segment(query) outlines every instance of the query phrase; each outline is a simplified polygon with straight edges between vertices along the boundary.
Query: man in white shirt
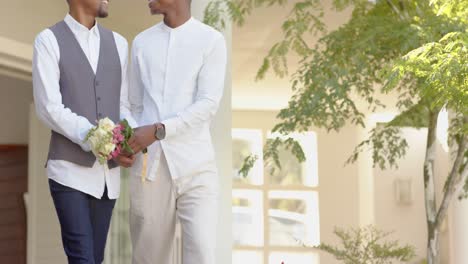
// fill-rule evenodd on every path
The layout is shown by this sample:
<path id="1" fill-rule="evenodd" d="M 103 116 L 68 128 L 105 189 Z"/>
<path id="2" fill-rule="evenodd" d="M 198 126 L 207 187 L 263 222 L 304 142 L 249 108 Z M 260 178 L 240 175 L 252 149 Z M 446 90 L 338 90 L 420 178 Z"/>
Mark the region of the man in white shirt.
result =
<path id="1" fill-rule="evenodd" d="M 130 180 L 130 228 L 133 246 L 133 264 L 172 264 L 176 221 L 178 217 L 182 227 L 182 264 L 215 264 L 216 233 L 218 198 L 218 173 L 210 131 L 210 123 L 217 111 L 224 88 L 227 55 L 225 40 L 221 33 L 191 17 L 190 8 L 191 0 L 155 0 L 148 3 L 152 14 L 163 14 L 164 21 L 140 33 L 133 41 L 130 77 L 129 100 L 135 118 L 140 126 L 130 141 L 132 149 L 137 153 L 147 147 L 147 154 L 138 153 Z"/>
<path id="2" fill-rule="evenodd" d="M 37 37 L 34 44 L 33 73 L 34 98 L 37 115 L 52 131 L 47 165 L 50 189 L 61 227 L 63 247 L 70 263 L 95 264 L 103 262 L 105 244 L 115 200 L 119 196 L 120 182 L 120 170 L 118 165 L 126 167 L 132 166 L 135 156 L 120 156 L 104 165 L 100 165 L 92 153 L 88 144 L 84 140 L 89 130 L 96 124 L 96 120 L 107 117 L 116 122 L 124 118 L 128 119 L 132 126 L 136 126 L 125 100 L 121 103 L 121 98 L 127 98 L 127 69 L 128 45 L 126 40 L 118 34 L 104 28 L 97 24 L 96 17 L 105 18 L 108 14 L 108 0 L 68 0 L 69 11 L 64 20 L 41 32 Z"/>

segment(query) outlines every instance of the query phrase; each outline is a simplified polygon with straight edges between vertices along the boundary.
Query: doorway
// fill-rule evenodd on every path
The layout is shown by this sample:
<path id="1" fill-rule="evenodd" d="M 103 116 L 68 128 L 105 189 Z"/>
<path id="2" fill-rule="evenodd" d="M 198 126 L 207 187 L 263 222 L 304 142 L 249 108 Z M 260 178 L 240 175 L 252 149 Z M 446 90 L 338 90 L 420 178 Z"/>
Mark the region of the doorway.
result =
<path id="1" fill-rule="evenodd" d="M 26 264 L 26 237 L 27 233 L 26 216 L 26 209 L 24 199 L 24 195 L 27 191 L 28 169 L 28 147 L 20 145 L 0 145 L 0 263 L 11 263 Z"/>

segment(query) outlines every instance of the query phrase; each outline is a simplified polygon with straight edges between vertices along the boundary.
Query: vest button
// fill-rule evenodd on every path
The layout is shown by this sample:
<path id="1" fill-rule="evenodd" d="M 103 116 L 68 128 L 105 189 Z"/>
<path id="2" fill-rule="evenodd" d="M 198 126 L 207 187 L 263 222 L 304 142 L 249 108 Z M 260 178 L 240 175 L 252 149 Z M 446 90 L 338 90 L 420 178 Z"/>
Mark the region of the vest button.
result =
<path id="1" fill-rule="evenodd" d="M 101 97 L 97 97 L 97 100 L 100 101 L 101 99 Z"/>
<path id="2" fill-rule="evenodd" d="M 99 81 L 96 81 L 95 84 L 97 86 L 99 86 L 100 82 L 99 84 Z"/>
<path id="3" fill-rule="evenodd" d="M 98 113 L 98 117 L 101 118 L 102 118 L 102 113 Z"/>

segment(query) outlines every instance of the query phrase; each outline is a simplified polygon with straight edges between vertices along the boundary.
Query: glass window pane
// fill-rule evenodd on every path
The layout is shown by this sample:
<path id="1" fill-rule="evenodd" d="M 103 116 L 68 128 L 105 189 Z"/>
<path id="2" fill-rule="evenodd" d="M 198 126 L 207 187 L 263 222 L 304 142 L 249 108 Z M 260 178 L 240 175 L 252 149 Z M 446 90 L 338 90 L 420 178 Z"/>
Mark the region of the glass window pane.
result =
<path id="1" fill-rule="evenodd" d="M 233 250 L 232 257 L 232 264 L 246 264 L 250 263 L 255 264 L 263 264 L 263 253 L 259 251 L 257 251 Z"/>
<path id="2" fill-rule="evenodd" d="M 263 143 L 262 134 L 261 130 L 251 129 L 234 129 L 232 130 L 233 172 L 233 183 L 246 183 L 256 185 L 263 185 L 263 149 L 262 151 Z M 258 157 L 258 158 L 253 167 L 246 178 L 238 173 L 244 163 L 244 160 L 250 155 L 254 155 Z"/>
<path id="3" fill-rule="evenodd" d="M 269 257 L 269 264 L 319 264 L 319 257 L 317 253 L 302 253 L 280 252 L 272 252 Z"/>
<path id="4" fill-rule="evenodd" d="M 294 185 L 302 185 L 310 187 L 314 187 L 318 186 L 318 171 L 317 148 L 317 140 L 315 132 L 308 132 L 304 133 L 295 133 L 288 136 L 299 142 L 306 156 L 306 160 L 304 163 L 300 163 L 297 159 L 291 152 L 291 151 L 284 148 L 279 148 L 279 157 L 281 164 L 281 169 L 276 168 L 272 173 L 271 170 L 274 164 L 266 164 L 265 169 L 269 176 L 269 180 L 270 184 L 283 186 Z M 270 138 L 274 138 L 279 137 L 284 139 L 288 138 L 275 133 L 268 136 Z"/>
<path id="5" fill-rule="evenodd" d="M 264 227 L 263 220 L 263 206 L 262 191 L 236 189 L 232 191 L 232 197 L 233 228 L 232 232 L 234 245 L 241 246 L 263 246 L 264 233 L 263 232 Z"/>
<path id="6" fill-rule="evenodd" d="M 318 203 L 318 196 L 317 192 L 295 191 L 270 191 L 268 195 L 269 199 L 269 223 L 270 245 L 279 246 L 294 246 L 301 247 L 305 245 L 310 246 L 320 244 L 319 218 Z"/>

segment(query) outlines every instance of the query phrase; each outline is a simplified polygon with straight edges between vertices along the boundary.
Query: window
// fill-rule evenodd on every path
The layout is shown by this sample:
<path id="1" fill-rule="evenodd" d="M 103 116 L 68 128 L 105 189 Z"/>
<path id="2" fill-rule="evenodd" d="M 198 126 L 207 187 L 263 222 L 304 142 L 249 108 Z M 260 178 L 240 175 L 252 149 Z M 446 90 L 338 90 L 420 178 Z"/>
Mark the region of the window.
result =
<path id="1" fill-rule="evenodd" d="M 282 166 L 281 170 L 277 169 L 272 172 L 270 164 L 265 164 L 262 158 L 263 154 L 262 148 L 266 138 L 272 138 L 278 136 L 265 130 L 259 129 L 233 129 L 232 133 L 233 155 L 233 182 L 232 201 L 233 223 L 233 244 L 232 264 L 256 263 L 265 264 L 311 264 L 318 263 L 318 253 L 309 246 L 320 244 L 319 213 L 319 185 L 317 159 L 317 141 L 315 132 L 297 133 L 288 136 L 297 140 L 301 145 L 306 155 L 307 161 L 301 164 L 290 152 L 280 148 L 279 156 Z M 250 154 L 254 154 L 259 158 L 246 178 L 238 174 L 245 158 Z"/>

